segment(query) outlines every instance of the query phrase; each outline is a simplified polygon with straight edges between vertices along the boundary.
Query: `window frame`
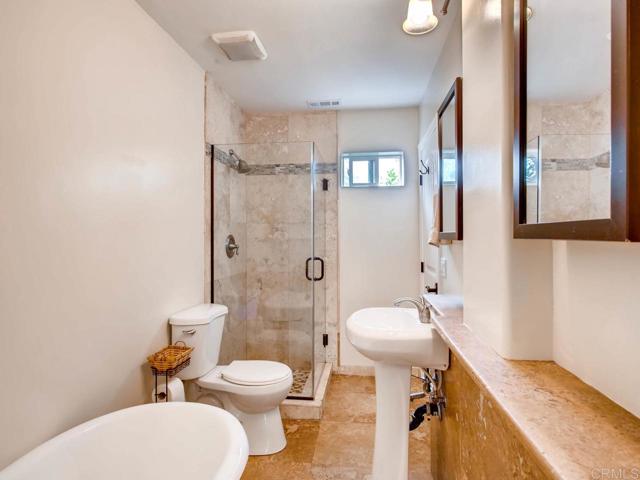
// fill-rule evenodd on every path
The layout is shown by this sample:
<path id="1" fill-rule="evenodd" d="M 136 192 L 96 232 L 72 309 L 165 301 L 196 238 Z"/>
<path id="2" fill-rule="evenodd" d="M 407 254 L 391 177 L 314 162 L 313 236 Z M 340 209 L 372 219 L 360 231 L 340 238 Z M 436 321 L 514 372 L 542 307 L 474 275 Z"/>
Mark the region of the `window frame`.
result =
<path id="1" fill-rule="evenodd" d="M 404 167 L 405 163 L 404 151 L 395 150 L 397 151 L 371 151 L 345 152 L 341 154 L 340 161 L 340 184 L 341 188 L 402 188 L 406 186 Z M 380 160 L 386 158 L 400 158 L 400 173 L 398 185 L 387 185 L 379 183 L 379 166 Z M 368 161 L 369 165 L 369 179 L 368 183 L 353 183 L 353 162 L 361 162 Z M 345 171 L 346 163 L 348 166 L 348 175 Z"/>

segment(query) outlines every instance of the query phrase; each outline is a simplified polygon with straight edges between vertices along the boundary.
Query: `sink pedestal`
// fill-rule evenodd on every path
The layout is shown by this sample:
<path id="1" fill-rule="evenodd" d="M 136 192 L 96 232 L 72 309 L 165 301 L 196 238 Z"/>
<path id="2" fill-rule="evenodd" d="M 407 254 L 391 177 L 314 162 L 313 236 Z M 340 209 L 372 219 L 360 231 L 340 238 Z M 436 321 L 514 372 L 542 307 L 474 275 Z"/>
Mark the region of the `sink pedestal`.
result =
<path id="1" fill-rule="evenodd" d="M 409 413 L 411 369 L 411 365 L 442 370 L 448 369 L 449 351 L 447 346 L 431 324 L 422 324 L 417 309 L 393 308 L 378 308 L 360 309 L 348 318 L 346 326 L 347 337 L 354 347 L 362 354 L 374 362 L 375 367 L 377 408 L 373 474 L 373 480 L 407 480 L 408 476 Z"/>
<path id="2" fill-rule="evenodd" d="M 373 480 L 406 480 L 408 476 L 408 449 L 410 412 L 409 414 L 411 371 L 411 367 L 403 365 L 394 365 L 375 361 L 376 401 L 377 410 L 373 472 Z"/>

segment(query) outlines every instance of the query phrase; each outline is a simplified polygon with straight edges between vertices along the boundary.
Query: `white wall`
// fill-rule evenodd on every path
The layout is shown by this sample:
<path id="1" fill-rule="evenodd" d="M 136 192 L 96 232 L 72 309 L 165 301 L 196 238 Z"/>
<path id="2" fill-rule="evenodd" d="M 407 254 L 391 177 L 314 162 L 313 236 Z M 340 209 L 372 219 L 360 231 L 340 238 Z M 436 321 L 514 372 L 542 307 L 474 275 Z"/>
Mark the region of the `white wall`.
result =
<path id="1" fill-rule="evenodd" d="M 640 378 L 636 372 L 640 361 L 640 324 L 638 317 L 640 298 L 637 293 L 640 276 L 640 249 L 639 245 L 592 242 L 558 242 L 527 240 L 512 240 L 512 193 L 511 166 L 513 94 L 512 73 L 512 1 L 502 0 L 502 19 L 499 0 L 463 0 L 463 31 L 465 187 L 464 298 L 466 323 L 504 357 L 530 359 L 551 358 L 636 415 L 640 415 Z"/>
<path id="2" fill-rule="evenodd" d="M 426 89 L 420 104 L 420 136 L 424 135 L 432 120 L 437 115 L 437 111 L 454 82 L 456 78 L 462 76 L 462 38 L 461 9 L 458 2 L 452 2 L 449 14 L 455 17 L 442 50 L 435 67 L 426 85 Z"/>
<path id="3" fill-rule="evenodd" d="M 420 105 L 420 132 L 421 136 L 425 134 L 429 126 L 437 114 L 438 109 L 457 77 L 462 76 L 462 38 L 461 9 L 458 2 L 454 2 L 450 11 L 449 15 L 455 15 L 454 21 L 449 32 L 441 53 L 433 72 L 428 82 L 425 93 Z M 438 280 L 440 293 L 462 295 L 463 291 L 463 253 L 462 242 L 455 241 L 448 245 L 441 245 L 438 249 L 438 256 L 446 260 L 446 276 L 440 271 Z M 464 104 L 464 84 L 463 86 L 463 106 Z M 426 246 L 424 248 L 434 248 Z"/>
<path id="4" fill-rule="evenodd" d="M 462 9 L 463 105 L 464 181 L 464 290 L 465 321 L 474 332 L 504 357 L 519 359 L 550 359 L 552 355 L 552 254 L 550 241 L 513 241 L 512 190 L 513 95 L 513 1 L 507 0 L 471 0 L 464 0 Z"/>
<path id="5" fill-rule="evenodd" d="M 413 108 L 400 109 L 343 111 L 338 112 L 338 135 L 339 153 L 351 151 L 400 150 L 405 151 L 405 169 L 406 187 L 398 189 L 341 189 L 339 197 L 340 313 L 340 366 L 363 366 L 372 365 L 370 361 L 355 351 L 346 337 L 345 324 L 348 317 L 358 309 L 375 306 L 390 306 L 394 299 L 401 296 L 415 296 L 419 295 L 418 192 L 417 159 L 418 129 L 418 108 Z"/>
<path id="6" fill-rule="evenodd" d="M 52 436 L 81 422 L 116 409 L 148 401 L 150 378 L 144 357 L 168 342 L 167 319 L 172 312 L 203 300 L 203 71 L 131 0 L 41 0 L 0 2 L 0 111 L 0 353 L 11 361 L 3 366 L 0 406 L 0 467 Z"/>
<path id="7" fill-rule="evenodd" d="M 556 362 L 599 390 L 634 414 L 640 417 L 640 376 L 637 371 L 640 364 L 640 296 L 637 291 L 640 284 L 640 245 L 634 244 L 593 242 L 557 241 L 554 245 L 554 356 Z"/>

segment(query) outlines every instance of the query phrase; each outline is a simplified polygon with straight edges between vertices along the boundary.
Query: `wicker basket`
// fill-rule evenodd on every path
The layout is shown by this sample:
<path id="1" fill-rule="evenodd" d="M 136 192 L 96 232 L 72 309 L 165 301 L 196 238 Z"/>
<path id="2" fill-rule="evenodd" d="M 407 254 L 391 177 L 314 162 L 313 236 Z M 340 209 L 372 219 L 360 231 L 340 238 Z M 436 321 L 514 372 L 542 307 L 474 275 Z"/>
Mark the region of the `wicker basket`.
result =
<path id="1" fill-rule="evenodd" d="M 165 372 L 173 369 L 184 362 L 190 357 L 193 347 L 188 347 L 184 342 L 180 341 L 173 345 L 170 345 L 155 353 L 147 357 L 149 364 L 158 372 Z"/>

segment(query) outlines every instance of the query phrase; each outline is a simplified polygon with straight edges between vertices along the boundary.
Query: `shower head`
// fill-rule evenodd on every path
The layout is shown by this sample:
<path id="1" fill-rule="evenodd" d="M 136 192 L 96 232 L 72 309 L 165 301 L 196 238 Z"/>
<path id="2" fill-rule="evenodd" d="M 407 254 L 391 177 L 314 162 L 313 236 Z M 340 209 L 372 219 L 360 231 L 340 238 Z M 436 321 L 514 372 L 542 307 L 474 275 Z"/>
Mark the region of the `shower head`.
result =
<path id="1" fill-rule="evenodd" d="M 234 163 L 229 166 L 239 172 L 237 173 L 243 174 L 248 173 L 251 169 L 247 163 L 247 162 L 238 157 L 234 150 L 230 148 L 229 152 L 229 156 L 234 160 Z"/>

